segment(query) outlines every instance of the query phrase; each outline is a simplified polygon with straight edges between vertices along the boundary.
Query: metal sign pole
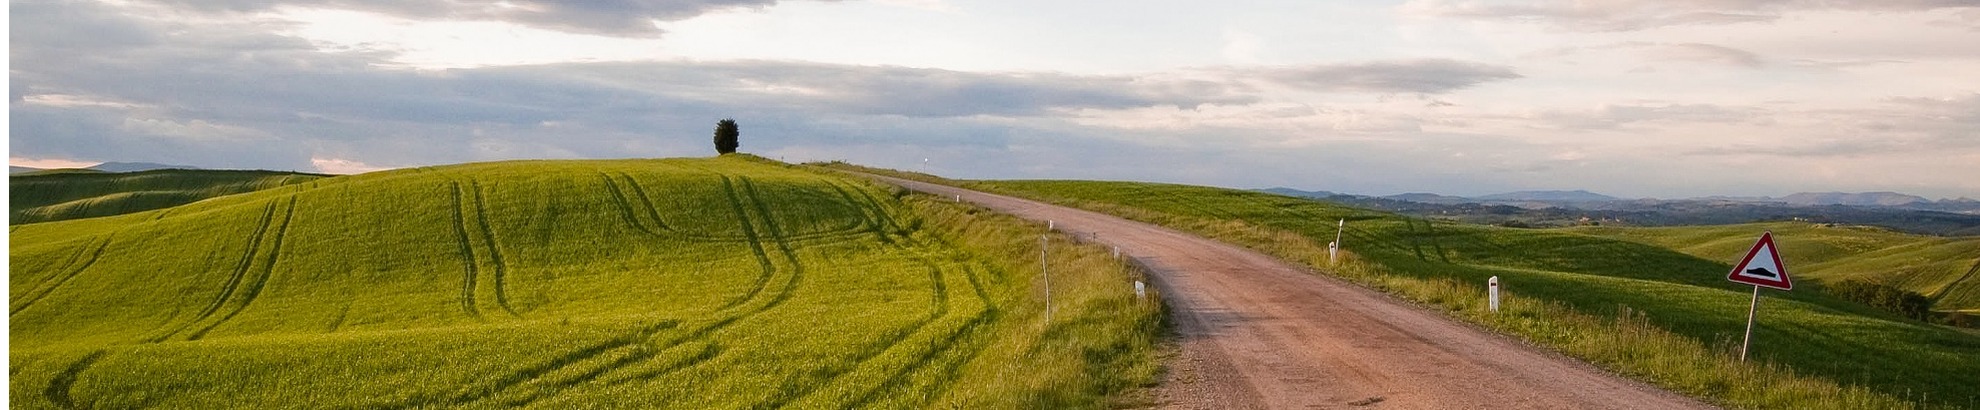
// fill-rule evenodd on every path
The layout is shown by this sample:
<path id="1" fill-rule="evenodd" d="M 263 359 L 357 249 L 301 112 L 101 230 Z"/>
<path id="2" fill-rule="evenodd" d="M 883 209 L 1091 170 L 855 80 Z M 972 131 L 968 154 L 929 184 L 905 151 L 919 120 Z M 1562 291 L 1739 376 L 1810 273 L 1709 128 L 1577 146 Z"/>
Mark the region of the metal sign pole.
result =
<path id="1" fill-rule="evenodd" d="M 1746 361 L 1756 317 L 1759 298 L 1760 287 L 1755 285 L 1751 303 L 1749 310 L 1749 317 L 1742 346 L 1740 358 L 1742 362 Z"/>

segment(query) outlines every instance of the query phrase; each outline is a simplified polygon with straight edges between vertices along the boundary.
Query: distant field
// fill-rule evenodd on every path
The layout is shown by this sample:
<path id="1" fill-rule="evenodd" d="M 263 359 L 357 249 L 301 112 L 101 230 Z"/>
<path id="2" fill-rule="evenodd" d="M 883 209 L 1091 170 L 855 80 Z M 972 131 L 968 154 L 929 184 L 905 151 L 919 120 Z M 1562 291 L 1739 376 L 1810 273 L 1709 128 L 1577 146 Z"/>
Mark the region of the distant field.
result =
<path id="1" fill-rule="evenodd" d="M 1773 231 L 1792 277 L 1805 280 L 1830 281 L 1852 279 L 1887 284 L 1934 298 L 1934 310 L 1980 312 L 1980 262 L 1980 237 L 1939 237 L 1905 234 L 1874 227 L 1781 222 L 1733 225 L 1644 228 L 1587 227 L 1571 228 L 1570 232 L 1651 244 L 1711 260 L 1721 260 L 1742 255 L 1758 237 L 1758 232 Z"/>
<path id="2" fill-rule="evenodd" d="M 1051 254 L 1056 321 L 1042 321 L 1042 284 L 1036 280 L 1040 226 L 859 181 L 739 156 L 715 159 L 503 162 L 411 169 L 324 179 L 127 215 L 13 226 L 10 236 L 10 399 L 17 408 L 416 408 L 449 407 L 499 408 L 1095 408 L 1154 378 L 1153 348 L 1160 302 L 1134 299 L 1127 282 L 1133 273 L 1098 249 L 1059 242 Z"/>
<path id="3" fill-rule="evenodd" d="M 1752 370 L 1675 370 L 1687 366 L 1722 367 L 1725 355 L 1737 351 L 1751 288 L 1723 280 L 1733 257 L 1752 242 L 1757 230 L 1696 251 L 1707 258 L 1644 243 L 1604 238 L 1573 231 L 1515 229 L 1432 221 L 1259 192 L 1164 184 L 1076 181 L 979 181 L 968 185 L 1128 216 L 1234 241 L 1317 267 L 1326 267 L 1324 248 L 1336 235 L 1336 220 L 1347 219 L 1344 243 L 1353 260 L 1374 262 L 1374 267 L 1353 269 L 1374 274 L 1366 284 L 1405 283 L 1420 300 L 1560 348 L 1589 353 L 1588 358 L 1676 389 L 1739 407 L 1853 407 L 1829 397 L 1858 396 L 1835 388 L 1810 387 L 1812 396 L 1773 391 L 1738 379 Z M 1897 399 L 1930 406 L 1964 407 L 1977 398 L 1972 387 L 1980 385 L 1980 336 L 1910 320 L 1804 290 L 1792 292 L 1767 292 L 1753 354 L 1759 361 L 1786 366 L 1786 374 L 1808 375 L 1868 389 L 1879 397 L 1862 398 L 1869 403 Z M 1565 304 L 1573 310 L 1620 323 L 1641 320 L 1711 350 L 1625 350 L 1598 342 L 1612 335 L 1584 333 L 1541 316 L 1502 317 L 1483 313 L 1481 289 L 1489 276 L 1500 276 L 1511 299 Z M 1820 262 L 1804 259 L 1789 262 L 1791 270 L 1820 272 Z M 1786 252 L 1817 254 L 1796 239 L 1782 245 Z M 1787 229 L 1783 238 L 1801 236 Z M 1693 243 L 1688 239 L 1673 238 L 1674 243 Z"/>
<path id="4" fill-rule="evenodd" d="M 327 176 L 323 175 L 268 171 L 181 170 L 163 170 L 127 173 L 109 173 L 84 169 L 39 171 L 10 176 L 10 224 L 20 224 L 117 215 L 167 208 L 210 198 L 312 181 Z"/>

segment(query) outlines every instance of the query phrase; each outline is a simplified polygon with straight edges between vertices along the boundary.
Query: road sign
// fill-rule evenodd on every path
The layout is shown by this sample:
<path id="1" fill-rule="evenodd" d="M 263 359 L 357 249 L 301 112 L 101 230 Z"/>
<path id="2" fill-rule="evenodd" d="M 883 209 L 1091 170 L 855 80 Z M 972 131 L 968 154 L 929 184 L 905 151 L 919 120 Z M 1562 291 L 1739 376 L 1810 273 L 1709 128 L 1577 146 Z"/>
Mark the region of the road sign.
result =
<path id="1" fill-rule="evenodd" d="M 1789 291 L 1792 287 L 1789 275 L 1780 259 L 1778 251 L 1769 231 L 1764 233 L 1745 257 L 1729 274 L 1727 279 L 1734 282 Z"/>

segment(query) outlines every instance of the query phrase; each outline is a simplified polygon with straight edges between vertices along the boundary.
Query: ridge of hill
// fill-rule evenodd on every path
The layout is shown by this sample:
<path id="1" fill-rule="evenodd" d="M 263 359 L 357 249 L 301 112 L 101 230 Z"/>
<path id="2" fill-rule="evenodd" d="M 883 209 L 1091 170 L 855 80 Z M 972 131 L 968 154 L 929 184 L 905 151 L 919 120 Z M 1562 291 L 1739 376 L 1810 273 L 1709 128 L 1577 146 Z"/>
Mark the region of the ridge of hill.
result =
<path id="1" fill-rule="evenodd" d="M 1037 277 L 1041 226 L 840 176 L 739 155 L 710 159 L 499 162 L 416 168 L 325 178 L 151 211 L 10 227 L 10 398 L 18 408 L 520 407 L 525 408 L 957 407 L 980 408 L 1095 408 L 1152 379 L 1160 302 L 1135 299 L 1126 282 L 1135 273 L 1100 249 L 1055 239 L 1050 257 L 1056 320 L 1045 321 Z"/>
<path id="2" fill-rule="evenodd" d="M 149 171 L 122 173 L 100 172 L 42 172 L 11 176 L 8 181 L 10 190 L 10 224 L 20 224 L 108 216 L 173 207 L 210 198 L 314 181 L 328 175 L 270 171 L 202 170 L 163 169 Z"/>

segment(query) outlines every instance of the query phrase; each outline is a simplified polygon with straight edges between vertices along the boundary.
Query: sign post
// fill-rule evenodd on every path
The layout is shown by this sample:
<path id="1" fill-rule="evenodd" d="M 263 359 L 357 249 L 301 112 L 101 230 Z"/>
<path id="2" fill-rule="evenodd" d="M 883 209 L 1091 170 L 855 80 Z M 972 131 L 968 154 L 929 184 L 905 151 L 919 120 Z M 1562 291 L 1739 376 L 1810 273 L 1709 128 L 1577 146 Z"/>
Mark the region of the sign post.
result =
<path id="1" fill-rule="evenodd" d="M 1760 296 L 1760 288 L 1765 287 L 1791 291 L 1792 284 L 1770 232 L 1766 231 L 1743 259 L 1728 275 L 1727 279 L 1732 282 L 1753 285 L 1754 290 L 1749 309 L 1749 316 L 1741 351 L 1741 361 L 1746 361 L 1752 338 L 1752 332 L 1757 316 L 1757 308 Z"/>
<path id="2" fill-rule="evenodd" d="M 1489 302 L 1488 303 L 1490 311 L 1495 313 L 1499 310 L 1500 292 L 1499 276 L 1493 276 L 1489 278 L 1488 283 Z"/>

